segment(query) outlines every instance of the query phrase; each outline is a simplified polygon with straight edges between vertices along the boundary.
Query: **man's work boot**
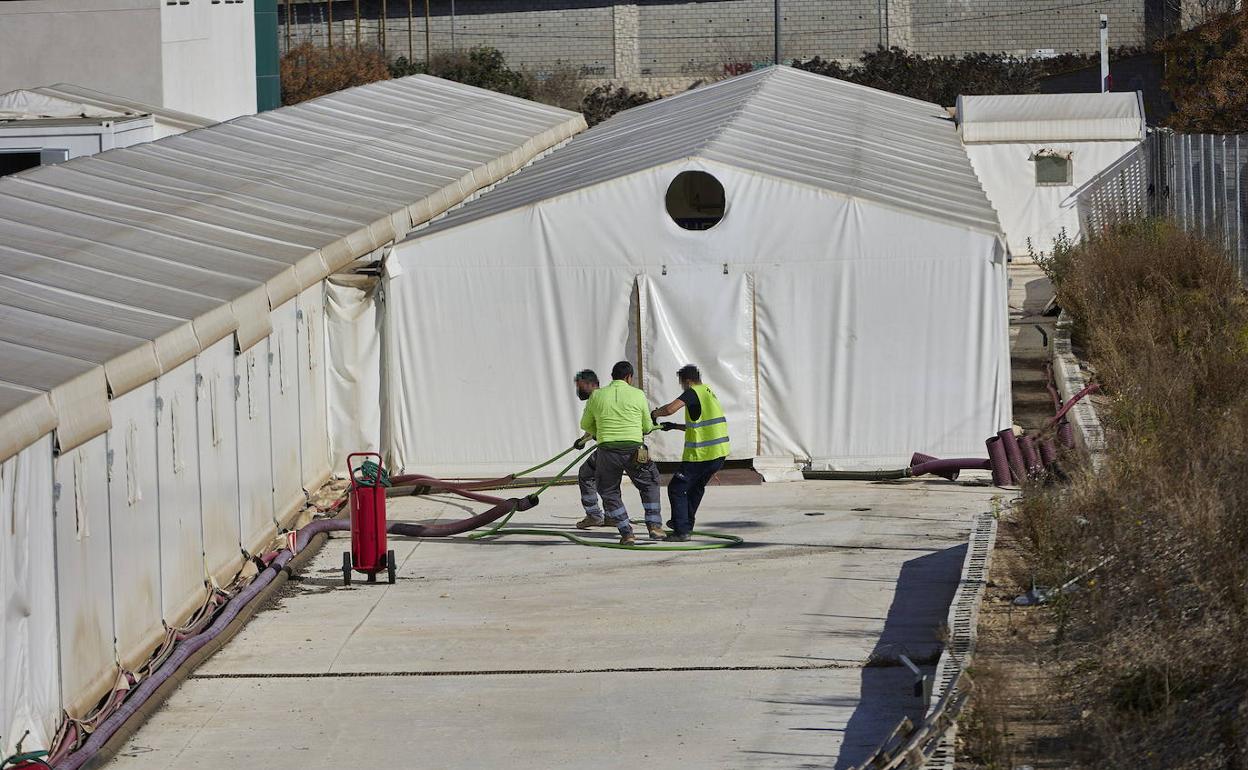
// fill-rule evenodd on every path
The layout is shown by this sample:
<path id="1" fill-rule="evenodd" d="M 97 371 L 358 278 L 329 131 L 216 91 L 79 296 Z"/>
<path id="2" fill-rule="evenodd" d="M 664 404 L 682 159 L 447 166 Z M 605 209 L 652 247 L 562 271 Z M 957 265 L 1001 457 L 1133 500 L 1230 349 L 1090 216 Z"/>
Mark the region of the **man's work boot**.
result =
<path id="1" fill-rule="evenodd" d="M 688 533 L 682 533 L 671 532 L 663 540 L 670 542 L 689 542 L 692 536 Z"/>
<path id="2" fill-rule="evenodd" d="M 621 531 L 619 543 L 621 545 L 635 545 L 636 539 L 632 530 Z"/>
<path id="3" fill-rule="evenodd" d="M 651 540 L 664 540 L 666 535 L 662 525 L 648 523 L 647 526 L 649 536 Z"/>
<path id="4" fill-rule="evenodd" d="M 584 530 L 596 527 L 601 527 L 606 525 L 604 519 L 587 516 L 575 524 L 576 528 Z"/>

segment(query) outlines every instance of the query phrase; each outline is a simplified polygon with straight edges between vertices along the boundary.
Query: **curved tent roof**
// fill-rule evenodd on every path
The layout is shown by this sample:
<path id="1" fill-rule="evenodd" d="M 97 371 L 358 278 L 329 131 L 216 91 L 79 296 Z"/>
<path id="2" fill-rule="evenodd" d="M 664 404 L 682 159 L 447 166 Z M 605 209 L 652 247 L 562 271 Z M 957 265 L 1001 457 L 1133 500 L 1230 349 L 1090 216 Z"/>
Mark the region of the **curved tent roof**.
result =
<path id="1" fill-rule="evenodd" d="M 0 461 L 54 428 L 64 451 L 109 429 L 108 399 L 149 381 L 233 332 L 243 350 L 270 334 L 269 311 L 348 263 L 398 238 L 585 128 L 583 117 L 575 113 L 427 76 L 417 76 L 359 87 L 300 104 L 139 145 L 0 178 Z"/>
<path id="2" fill-rule="evenodd" d="M 409 237 L 415 238 L 557 197 L 669 163 L 698 158 L 902 210 L 924 217 L 999 234 L 998 220 L 981 187 L 946 110 L 940 106 L 780 65 L 737 77 L 622 112 L 585 133 L 484 196 Z"/>
<path id="3" fill-rule="evenodd" d="M 1145 136 L 1146 126 L 1141 93 L 1092 93 L 959 96 L 956 111 L 962 140 L 967 143 L 996 142 L 1098 141 L 1141 141 Z"/>

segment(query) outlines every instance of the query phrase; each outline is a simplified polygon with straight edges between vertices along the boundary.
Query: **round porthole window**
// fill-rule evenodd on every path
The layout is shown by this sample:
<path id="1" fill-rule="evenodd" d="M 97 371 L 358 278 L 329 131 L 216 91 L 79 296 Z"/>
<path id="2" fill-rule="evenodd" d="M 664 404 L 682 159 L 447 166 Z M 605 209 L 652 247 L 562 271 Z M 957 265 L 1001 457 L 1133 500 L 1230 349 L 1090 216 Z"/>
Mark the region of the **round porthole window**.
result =
<path id="1" fill-rule="evenodd" d="M 725 192 L 722 184 L 712 175 L 703 171 L 694 171 L 681 172 L 672 181 L 666 193 L 666 209 L 669 215 L 677 225 L 687 230 L 707 230 L 715 226 L 723 217 L 725 210 Z"/>

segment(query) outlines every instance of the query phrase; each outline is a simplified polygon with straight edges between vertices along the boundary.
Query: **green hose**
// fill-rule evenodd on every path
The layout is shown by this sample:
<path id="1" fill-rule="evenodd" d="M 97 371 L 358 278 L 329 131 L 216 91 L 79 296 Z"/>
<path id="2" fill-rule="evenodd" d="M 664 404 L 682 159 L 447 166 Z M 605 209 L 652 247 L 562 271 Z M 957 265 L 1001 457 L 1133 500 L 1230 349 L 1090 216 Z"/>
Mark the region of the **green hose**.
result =
<path id="1" fill-rule="evenodd" d="M 724 541 L 715 543 L 692 543 L 677 545 L 648 545 L 643 543 L 625 544 L 603 540 L 590 540 L 569 532 L 530 528 L 503 528 L 498 527 L 488 530 L 469 534 L 469 539 L 474 540 L 511 535 L 531 535 L 561 537 L 581 545 L 594 547 L 627 550 L 657 551 L 696 551 L 726 548 L 744 543 L 742 538 L 736 536 L 695 530 L 691 535 L 713 538 Z M 504 518 L 503 523 L 510 517 Z"/>
<path id="2" fill-rule="evenodd" d="M 624 544 L 616 542 L 592 540 L 581 537 L 571 532 L 528 528 L 505 528 L 515 512 L 515 508 L 489 529 L 468 534 L 468 540 L 475 540 L 512 535 L 532 535 L 562 537 L 579 545 L 626 550 L 667 551 L 698 551 L 725 548 L 744 543 L 743 539 L 736 536 L 709 532 L 693 531 L 692 535 L 713 538 L 725 542 L 678 545 L 668 545 Z M 539 496 L 556 483 L 574 467 L 584 460 L 596 448 L 590 448 L 579 455 L 535 492 L 533 496 Z M 518 477 L 551 464 L 571 452 L 571 448 L 541 464 L 516 475 Z"/>

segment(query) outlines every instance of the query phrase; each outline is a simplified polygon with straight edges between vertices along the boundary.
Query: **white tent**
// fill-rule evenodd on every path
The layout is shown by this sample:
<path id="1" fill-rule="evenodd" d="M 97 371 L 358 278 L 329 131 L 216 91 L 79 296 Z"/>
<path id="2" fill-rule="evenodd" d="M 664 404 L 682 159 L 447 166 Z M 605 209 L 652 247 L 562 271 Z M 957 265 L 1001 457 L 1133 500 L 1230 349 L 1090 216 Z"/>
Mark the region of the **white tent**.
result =
<path id="1" fill-rule="evenodd" d="M 1081 236 L 1077 199 L 1081 187 L 1142 144 L 1146 129 L 1142 100 L 1140 93 L 1077 93 L 1055 94 L 959 96 L 956 112 L 959 130 L 967 152 L 984 189 L 998 214 L 1013 256 L 1051 252 L 1054 240 L 1063 230 L 1073 242 Z"/>
<path id="2" fill-rule="evenodd" d="M 29 729 L 28 747 L 47 747 L 62 710 L 79 719 L 114 685 L 121 670 L 135 671 L 170 629 L 183 625 L 217 587 L 231 583 L 245 563 L 294 517 L 330 473 L 324 286 L 326 276 L 380 249 L 582 130 L 585 121 L 575 113 L 421 75 L 364 86 L 289 107 L 0 179 L 0 519 L 0 597 L 5 603 L 0 643 L 0 757 Z"/>
<path id="3" fill-rule="evenodd" d="M 945 112 L 941 107 L 780 66 L 718 83 L 622 113 L 397 245 L 388 261 L 384 328 L 387 448 L 396 467 L 482 476 L 517 469 L 554 453 L 579 435 L 572 374 L 588 366 L 605 379 L 614 360 L 633 360 L 652 404 L 667 403 L 679 393 L 674 372 L 684 363 L 696 363 L 727 409 L 735 458 L 779 458 L 826 467 L 897 467 L 915 451 L 946 455 L 983 455 L 983 439 L 1011 422 L 1004 252 L 997 221 Z M 678 459 L 680 437 L 670 433 L 652 439 L 659 460 Z"/>

